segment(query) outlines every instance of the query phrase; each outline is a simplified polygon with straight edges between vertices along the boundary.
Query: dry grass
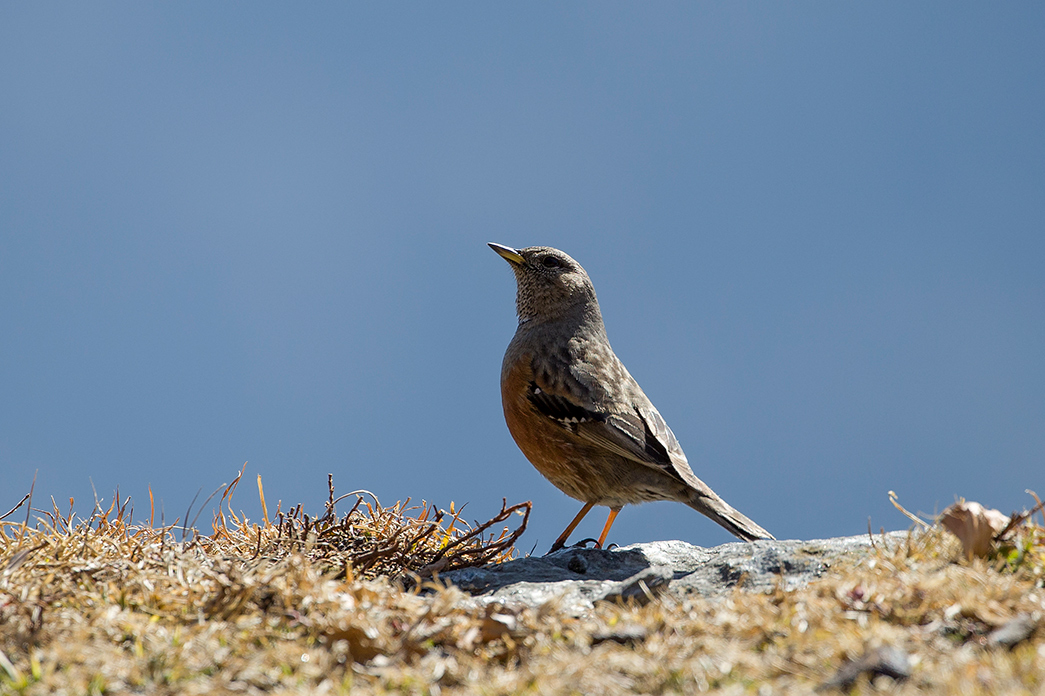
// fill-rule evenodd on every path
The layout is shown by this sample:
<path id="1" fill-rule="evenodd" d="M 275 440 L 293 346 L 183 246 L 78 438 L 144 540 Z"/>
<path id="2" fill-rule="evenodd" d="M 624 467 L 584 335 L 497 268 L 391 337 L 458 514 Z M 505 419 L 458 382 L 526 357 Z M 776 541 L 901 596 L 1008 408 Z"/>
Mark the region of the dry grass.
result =
<path id="1" fill-rule="evenodd" d="M 1045 688 L 1045 628 L 1011 649 L 989 646 L 988 633 L 1014 616 L 1045 614 L 1045 533 L 1028 523 L 1015 546 L 990 560 L 965 560 L 958 543 L 936 530 L 914 536 L 906 543 L 833 568 L 827 577 L 801 590 L 760 594 L 740 591 L 719 599 L 664 597 L 645 606 L 602 603 L 581 618 L 562 614 L 553 603 L 537 608 L 473 606 L 460 592 L 419 576 L 460 563 L 504 560 L 512 554 L 513 531 L 491 536 L 486 525 L 465 525 L 458 514 L 361 500 L 349 515 L 308 518 L 298 509 L 256 526 L 230 514 L 227 491 L 211 535 L 191 534 L 187 541 L 174 541 L 182 528 L 130 524 L 119 505 L 80 521 L 50 510 L 33 526 L 5 521 L 0 546 L 0 694 L 245 693 L 610 693 L 810 693 L 846 662 L 879 645 L 900 648 L 913 658 L 912 676 L 904 682 L 858 680 L 851 690 L 867 694 L 887 684 L 894 693 L 1041 693 Z"/>

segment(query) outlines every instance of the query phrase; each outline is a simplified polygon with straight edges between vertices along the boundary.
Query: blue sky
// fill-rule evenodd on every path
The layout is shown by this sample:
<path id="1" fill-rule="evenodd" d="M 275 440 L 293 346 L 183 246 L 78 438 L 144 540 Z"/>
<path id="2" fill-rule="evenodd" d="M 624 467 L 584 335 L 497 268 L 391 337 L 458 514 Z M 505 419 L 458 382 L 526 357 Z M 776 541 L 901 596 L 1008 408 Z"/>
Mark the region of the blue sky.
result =
<path id="1" fill-rule="evenodd" d="M 584 265 L 595 282 L 612 345 L 675 431 L 699 477 L 778 537 L 811 539 L 908 525 L 886 500 L 890 489 L 911 509 L 933 512 L 962 496 L 1008 512 L 1032 502 L 1024 488 L 1045 492 L 1045 15 L 1041 4 L 895 3 L 215 4 L 7 3 L 0 17 L 0 508 L 15 504 L 37 474 L 37 505 L 74 496 L 81 513 L 117 488 L 145 510 L 150 483 L 170 521 L 249 462 L 236 505 L 257 517 L 253 479 L 261 473 L 268 498 L 320 511 L 330 471 L 340 492 L 365 487 L 389 504 L 403 498 L 469 505 L 469 517 L 487 519 L 501 503 L 534 500 L 525 546 L 544 550 L 579 508 L 527 464 L 502 423 L 498 384 L 501 357 L 515 327 L 513 276 L 485 242 L 561 247 Z M 677 538 L 708 546 L 730 536 L 681 504 L 658 503 L 625 509 L 610 538 L 618 543 Z M 599 511 L 577 531 L 596 536 L 605 517 Z"/>

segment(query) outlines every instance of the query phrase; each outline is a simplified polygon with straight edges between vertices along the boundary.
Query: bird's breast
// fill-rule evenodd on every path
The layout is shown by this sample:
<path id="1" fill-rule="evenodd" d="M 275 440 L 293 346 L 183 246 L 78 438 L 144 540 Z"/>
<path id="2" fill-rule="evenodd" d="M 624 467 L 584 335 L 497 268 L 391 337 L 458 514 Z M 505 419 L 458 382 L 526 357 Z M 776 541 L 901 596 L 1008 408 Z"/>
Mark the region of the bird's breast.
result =
<path id="1" fill-rule="evenodd" d="M 535 468 L 556 487 L 571 497 L 584 502 L 597 501 L 604 497 L 603 478 L 585 469 L 595 465 L 586 445 L 571 435 L 569 431 L 539 412 L 530 399 L 530 386 L 535 378 L 532 366 L 532 354 L 521 353 L 512 356 L 510 351 L 502 368 L 501 385 L 502 405 L 507 426 L 518 447 Z"/>

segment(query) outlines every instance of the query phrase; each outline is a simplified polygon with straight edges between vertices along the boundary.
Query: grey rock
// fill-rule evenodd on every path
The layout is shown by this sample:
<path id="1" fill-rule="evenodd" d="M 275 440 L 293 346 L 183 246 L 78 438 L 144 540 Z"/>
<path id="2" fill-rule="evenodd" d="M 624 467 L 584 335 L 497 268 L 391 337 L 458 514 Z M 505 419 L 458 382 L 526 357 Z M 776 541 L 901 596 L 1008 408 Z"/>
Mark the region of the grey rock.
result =
<path id="1" fill-rule="evenodd" d="M 611 641 L 624 645 L 634 645 L 645 640 L 648 636 L 648 630 L 639 624 L 623 624 L 604 630 L 594 632 L 591 637 L 591 645 L 594 646 L 602 643 Z"/>
<path id="2" fill-rule="evenodd" d="M 1026 640 L 1032 636 L 1038 624 L 1038 617 L 1028 614 L 1021 614 L 1001 625 L 987 636 L 988 645 L 999 647 L 1012 647 Z"/>
<path id="3" fill-rule="evenodd" d="M 858 659 L 845 663 L 832 678 L 825 682 L 818 690 L 837 689 L 848 691 L 862 674 L 872 680 L 879 676 L 886 676 L 896 681 L 902 681 L 911 675 L 910 658 L 906 652 L 899 648 L 892 646 L 883 646 L 868 651 Z"/>
<path id="4" fill-rule="evenodd" d="M 604 601 L 625 601 L 632 600 L 640 604 L 644 605 L 667 589 L 674 575 L 670 569 L 661 567 L 651 567 L 645 569 L 625 580 L 608 586 L 598 599 Z"/>
<path id="5" fill-rule="evenodd" d="M 851 537 L 808 541 L 774 540 L 730 543 L 712 548 L 702 548 L 679 541 L 651 542 L 608 550 L 572 547 L 541 557 L 526 557 L 498 565 L 458 570 L 440 576 L 473 596 L 478 603 L 500 602 L 506 605 L 520 604 L 534 606 L 553 600 L 561 603 L 560 610 L 572 613 L 583 612 L 599 601 L 633 600 L 643 602 L 664 591 L 677 595 L 695 593 L 705 596 L 714 596 L 731 591 L 739 585 L 743 590 L 766 591 L 780 584 L 786 591 L 798 588 L 819 577 L 838 559 L 868 552 L 872 546 L 868 534 Z M 874 544 L 896 544 L 907 536 L 905 531 L 874 536 Z"/>

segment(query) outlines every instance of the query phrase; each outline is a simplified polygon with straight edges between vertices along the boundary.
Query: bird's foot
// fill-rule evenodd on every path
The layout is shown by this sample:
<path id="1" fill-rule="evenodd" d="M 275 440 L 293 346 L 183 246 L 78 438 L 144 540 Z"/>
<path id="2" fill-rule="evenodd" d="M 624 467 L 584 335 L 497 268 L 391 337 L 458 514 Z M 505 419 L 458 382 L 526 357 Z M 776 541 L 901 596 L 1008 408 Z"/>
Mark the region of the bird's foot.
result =
<path id="1" fill-rule="evenodd" d="M 574 544 L 571 548 L 587 548 L 587 545 L 589 542 L 593 544 L 592 548 L 597 549 L 601 549 L 602 547 L 598 540 L 594 538 L 587 538 L 579 541 Z"/>
<path id="2" fill-rule="evenodd" d="M 571 545 L 569 548 L 579 548 L 586 549 L 588 544 L 591 543 L 593 549 L 600 549 L 602 548 L 597 539 L 593 538 L 585 538 Z M 561 541 L 556 541 L 545 555 L 545 556 L 550 555 L 566 547 L 565 542 Z"/>

